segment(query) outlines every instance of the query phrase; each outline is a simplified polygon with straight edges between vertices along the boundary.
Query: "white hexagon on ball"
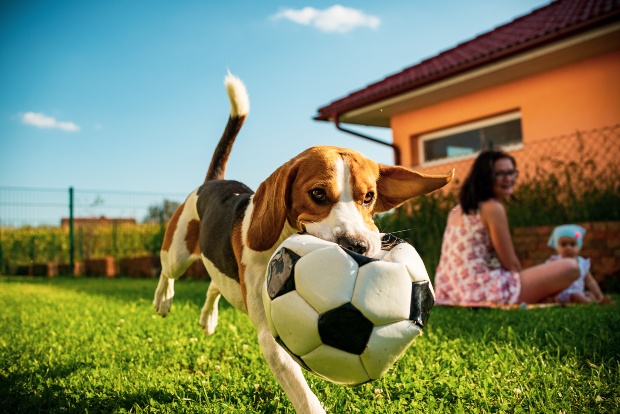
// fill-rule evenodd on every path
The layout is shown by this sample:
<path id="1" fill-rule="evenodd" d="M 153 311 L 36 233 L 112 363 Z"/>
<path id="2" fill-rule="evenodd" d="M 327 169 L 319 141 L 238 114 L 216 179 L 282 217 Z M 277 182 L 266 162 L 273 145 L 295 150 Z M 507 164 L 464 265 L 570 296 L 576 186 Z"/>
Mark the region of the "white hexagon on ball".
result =
<path id="1" fill-rule="evenodd" d="M 413 342 L 416 337 L 421 333 L 421 329 L 411 321 L 407 320 L 403 320 L 398 322 L 386 325 L 375 327 L 369 341 L 366 349 L 360 357 L 363 364 L 368 373 L 370 378 L 375 379 L 379 378 L 384 375 L 395 362 L 400 358 Z"/>
<path id="2" fill-rule="evenodd" d="M 367 382 L 371 379 L 368 374 L 361 360 L 359 355 L 351 354 L 324 344 L 302 357 L 303 361 L 315 372 L 334 383 L 344 385 L 355 385 Z"/>
<path id="3" fill-rule="evenodd" d="M 303 299 L 297 291 L 292 291 L 276 298 L 272 301 L 270 307 L 271 317 L 273 325 L 277 327 L 277 333 L 290 351 L 297 355 L 303 355 L 311 351 L 322 344 L 318 329 L 318 321 L 319 315 L 314 308 Z M 303 335 L 299 335 L 300 331 Z"/>
<path id="4" fill-rule="evenodd" d="M 318 249 L 311 252 L 300 258 L 295 267 L 295 281 L 296 289 L 308 303 L 312 305 L 319 314 L 323 313 L 351 301 L 359 268 L 356 262 L 337 245 L 333 244 L 331 246 Z"/>
<path id="5" fill-rule="evenodd" d="M 409 317 L 412 286 L 405 264 L 399 263 L 393 263 L 382 261 L 376 261 L 363 266 L 359 270 L 356 283 L 351 302 L 358 309 L 375 325 L 382 325 L 399 321 Z"/>

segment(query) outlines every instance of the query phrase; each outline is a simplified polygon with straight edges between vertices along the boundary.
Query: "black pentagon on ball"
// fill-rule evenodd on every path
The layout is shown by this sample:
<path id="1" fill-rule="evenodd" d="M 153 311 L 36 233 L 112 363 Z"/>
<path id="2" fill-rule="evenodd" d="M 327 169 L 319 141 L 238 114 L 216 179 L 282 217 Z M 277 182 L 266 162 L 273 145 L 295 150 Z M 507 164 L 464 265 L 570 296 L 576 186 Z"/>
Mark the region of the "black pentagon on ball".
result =
<path id="1" fill-rule="evenodd" d="M 323 343 L 333 347 L 353 354 L 360 355 L 364 352 L 373 329 L 373 323 L 369 320 L 356 308 L 350 302 L 339 307 L 326 312 L 319 316 L 318 327 L 320 337 Z"/>
<path id="2" fill-rule="evenodd" d="M 434 298 L 431 290 L 429 281 L 412 282 L 412 292 L 409 319 L 421 328 L 423 328 L 429 317 L 431 310 L 434 305 Z"/>
<path id="3" fill-rule="evenodd" d="M 346 252 L 358 265 L 358 267 L 361 267 L 367 264 L 378 260 L 355 252 L 344 247 L 340 246 L 344 252 Z"/>
<path id="4" fill-rule="evenodd" d="M 281 248 L 274 256 L 270 262 L 268 267 L 267 282 L 267 293 L 272 300 L 291 291 L 295 290 L 294 271 L 295 265 L 300 258 L 300 256 L 291 250 L 286 248 Z"/>

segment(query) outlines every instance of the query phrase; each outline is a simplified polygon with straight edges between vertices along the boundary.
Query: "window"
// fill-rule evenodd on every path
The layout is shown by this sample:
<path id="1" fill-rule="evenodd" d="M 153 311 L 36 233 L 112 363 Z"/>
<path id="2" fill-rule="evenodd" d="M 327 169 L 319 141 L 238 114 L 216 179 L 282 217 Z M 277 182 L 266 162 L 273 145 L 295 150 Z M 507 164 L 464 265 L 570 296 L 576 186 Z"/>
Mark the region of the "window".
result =
<path id="1" fill-rule="evenodd" d="M 519 112 L 507 114 L 427 134 L 421 135 L 419 140 L 421 159 L 423 163 L 449 158 L 474 154 L 483 149 L 492 146 L 499 146 L 503 147 L 516 145 L 520 145 L 522 141 L 521 116 Z"/>

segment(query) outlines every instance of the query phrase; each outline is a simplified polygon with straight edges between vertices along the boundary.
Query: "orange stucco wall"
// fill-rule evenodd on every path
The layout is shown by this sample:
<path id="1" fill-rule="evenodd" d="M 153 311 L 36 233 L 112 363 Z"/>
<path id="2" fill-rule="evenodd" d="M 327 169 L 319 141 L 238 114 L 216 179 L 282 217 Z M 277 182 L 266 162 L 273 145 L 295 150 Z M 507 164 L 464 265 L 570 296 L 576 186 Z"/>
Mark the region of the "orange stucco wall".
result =
<path id="1" fill-rule="evenodd" d="M 523 141 L 526 148 L 528 141 L 554 137 L 573 133 L 577 130 L 590 130 L 620 123 L 620 50 L 611 52 L 538 74 L 446 101 L 410 112 L 394 116 L 391 121 L 394 142 L 401 147 L 403 165 L 414 167 L 419 163 L 416 135 L 461 124 L 516 110 L 521 110 L 522 120 Z M 445 170 L 449 164 L 439 169 Z"/>

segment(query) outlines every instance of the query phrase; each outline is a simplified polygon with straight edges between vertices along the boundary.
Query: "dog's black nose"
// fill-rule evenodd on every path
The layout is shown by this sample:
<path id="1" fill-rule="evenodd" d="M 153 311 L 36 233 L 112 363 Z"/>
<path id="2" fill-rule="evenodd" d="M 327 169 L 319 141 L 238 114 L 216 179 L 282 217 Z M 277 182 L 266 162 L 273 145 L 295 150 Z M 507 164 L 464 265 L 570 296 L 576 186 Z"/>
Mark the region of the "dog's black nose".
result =
<path id="1" fill-rule="evenodd" d="M 361 255 L 365 255 L 368 250 L 368 246 L 366 242 L 359 239 L 348 237 L 343 237 L 339 238 L 337 242 L 340 246 L 353 252 Z"/>

